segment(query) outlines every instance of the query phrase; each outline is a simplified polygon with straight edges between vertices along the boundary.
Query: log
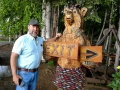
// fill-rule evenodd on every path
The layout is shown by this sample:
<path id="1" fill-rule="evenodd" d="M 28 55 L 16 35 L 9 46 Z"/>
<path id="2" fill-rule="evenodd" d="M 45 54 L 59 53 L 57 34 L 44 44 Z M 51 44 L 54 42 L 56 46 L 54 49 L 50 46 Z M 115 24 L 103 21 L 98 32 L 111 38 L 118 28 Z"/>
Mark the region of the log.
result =
<path id="1" fill-rule="evenodd" d="M 13 45 L 12 43 L 8 43 L 2 44 L 0 42 L 0 65 L 10 65 L 10 58 L 11 52 Z"/>

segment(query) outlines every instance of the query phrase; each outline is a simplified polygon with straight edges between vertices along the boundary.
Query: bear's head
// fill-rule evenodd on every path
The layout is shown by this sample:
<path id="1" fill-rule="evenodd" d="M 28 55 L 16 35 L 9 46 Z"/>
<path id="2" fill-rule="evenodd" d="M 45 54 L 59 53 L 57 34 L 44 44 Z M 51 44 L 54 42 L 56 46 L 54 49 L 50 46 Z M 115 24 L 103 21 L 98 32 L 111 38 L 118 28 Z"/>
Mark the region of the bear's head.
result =
<path id="1" fill-rule="evenodd" d="M 85 7 L 79 8 L 76 6 L 75 6 L 68 8 L 69 7 L 64 7 L 64 12 L 65 16 L 64 17 L 64 22 L 66 27 L 69 26 L 73 25 L 74 24 L 78 27 L 82 28 L 83 30 L 84 18 L 85 14 L 86 16 L 87 8 Z"/>

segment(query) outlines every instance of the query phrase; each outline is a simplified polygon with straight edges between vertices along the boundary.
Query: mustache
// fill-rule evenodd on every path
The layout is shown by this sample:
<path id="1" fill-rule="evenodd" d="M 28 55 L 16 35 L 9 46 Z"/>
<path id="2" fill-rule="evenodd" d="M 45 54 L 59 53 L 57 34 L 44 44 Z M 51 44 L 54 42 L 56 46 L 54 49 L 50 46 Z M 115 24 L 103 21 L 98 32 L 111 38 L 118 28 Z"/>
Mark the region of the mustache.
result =
<path id="1" fill-rule="evenodd" d="M 38 35 L 34 35 L 33 32 L 29 31 L 27 32 L 32 36 L 36 38 L 37 36 Z"/>

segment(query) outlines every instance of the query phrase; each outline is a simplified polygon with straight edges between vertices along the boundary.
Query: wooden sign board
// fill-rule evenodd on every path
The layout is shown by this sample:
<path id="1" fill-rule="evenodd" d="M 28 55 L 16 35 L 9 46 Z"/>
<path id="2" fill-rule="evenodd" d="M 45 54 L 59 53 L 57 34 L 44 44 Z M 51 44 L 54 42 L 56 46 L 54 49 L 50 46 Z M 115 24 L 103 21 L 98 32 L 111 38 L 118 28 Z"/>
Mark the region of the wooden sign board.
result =
<path id="1" fill-rule="evenodd" d="M 81 62 L 86 61 L 98 62 L 102 62 L 102 46 L 81 46 L 80 49 L 77 43 L 73 43 L 59 42 L 53 42 L 45 41 L 43 46 L 44 48 L 44 53 L 43 51 L 44 55 L 45 55 L 57 57 L 62 57 L 64 58 L 78 60 L 79 58 Z"/>
<path id="2" fill-rule="evenodd" d="M 80 49 L 80 60 L 81 62 L 86 61 L 98 62 L 102 62 L 102 46 L 82 46 Z"/>
<path id="3" fill-rule="evenodd" d="M 76 59 L 77 61 L 78 57 L 78 44 L 74 43 L 59 42 L 53 42 L 45 41 L 43 45 L 44 50 L 43 54 L 46 55 L 50 56 L 61 57 L 69 59 Z"/>

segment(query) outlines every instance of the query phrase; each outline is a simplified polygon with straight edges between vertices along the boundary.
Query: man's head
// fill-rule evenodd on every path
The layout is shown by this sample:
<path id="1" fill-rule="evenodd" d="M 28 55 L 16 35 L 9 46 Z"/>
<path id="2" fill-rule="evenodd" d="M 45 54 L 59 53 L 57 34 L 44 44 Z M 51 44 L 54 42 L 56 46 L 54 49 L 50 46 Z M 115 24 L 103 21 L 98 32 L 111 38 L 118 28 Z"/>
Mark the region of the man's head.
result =
<path id="1" fill-rule="evenodd" d="M 28 31 L 31 36 L 36 37 L 37 37 L 37 36 L 39 33 L 39 24 L 38 20 L 34 19 L 31 19 L 29 22 L 28 27 Z"/>
<path id="2" fill-rule="evenodd" d="M 32 19 L 29 21 L 29 25 L 34 25 L 39 26 L 39 24 L 38 20 L 34 19 Z"/>

